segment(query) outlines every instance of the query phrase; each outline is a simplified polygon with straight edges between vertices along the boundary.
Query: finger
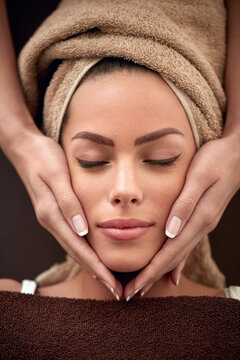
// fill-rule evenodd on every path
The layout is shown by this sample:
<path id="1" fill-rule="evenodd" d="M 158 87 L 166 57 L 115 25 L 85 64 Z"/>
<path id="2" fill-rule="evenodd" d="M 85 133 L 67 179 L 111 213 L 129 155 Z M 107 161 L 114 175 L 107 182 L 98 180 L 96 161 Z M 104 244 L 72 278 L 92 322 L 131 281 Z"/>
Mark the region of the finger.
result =
<path id="1" fill-rule="evenodd" d="M 181 274 L 187 260 L 190 254 L 188 254 L 183 261 L 172 270 L 170 275 L 171 277 L 172 282 L 176 285 L 178 285 L 180 280 Z M 218 212 L 218 216 L 217 214 L 216 219 L 220 219 L 229 201 L 230 196 L 229 198 L 226 199 L 222 205 L 219 211 Z"/>
<path id="2" fill-rule="evenodd" d="M 61 212 L 53 194 L 49 189 L 48 186 L 43 183 L 41 186 L 41 198 L 39 195 L 35 206 L 36 213 L 39 223 L 51 233 L 56 238 L 59 243 L 72 258 L 84 268 L 99 279 L 105 281 L 115 292 L 117 288 L 117 293 L 121 298 L 122 294 L 122 290 L 121 285 L 109 270 L 105 266 L 94 251 L 89 245 L 84 237 L 79 237 L 72 229 L 66 221 Z"/>
<path id="3" fill-rule="evenodd" d="M 175 268 L 187 256 L 188 250 L 191 252 L 191 247 L 189 246 L 184 248 L 182 244 L 186 232 L 185 228 L 182 233 L 174 240 L 170 238 L 167 241 L 161 249 L 153 258 L 149 264 L 137 275 L 138 276 L 126 285 L 124 292 L 124 297 L 128 298 L 130 295 L 130 298 L 136 294 L 136 292 L 141 292 L 142 297 L 148 291 L 149 291 L 152 285 L 166 274 Z M 197 239 L 193 239 L 196 240 L 191 242 L 190 243 L 193 249 L 196 244 L 194 243 L 200 240 L 201 236 L 198 235 Z M 189 230 L 189 226 L 187 230 Z M 142 291 L 144 294 L 142 295 Z"/>
<path id="4" fill-rule="evenodd" d="M 173 284 L 177 286 L 179 284 L 181 273 L 184 267 L 186 262 L 189 255 L 190 254 L 188 254 L 183 261 L 179 262 L 181 263 L 175 267 L 171 272 L 170 276 L 173 283 Z"/>
<path id="5" fill-rule="evenodd" d="M 216 179 L 210 178 L 206 176 L 201 176 L 197 170 L 190 172 L 187 178 L 183 189 L 181 193 L 175 202 L 172 207 L 166 223 L 166 228 L 165 233 L 167 237 L 173 238 L 180 233 L 191 216 L 199 200 L 202 196 L 211 186 L 215 184 Z"/>
<path id="6" fill-rule="evenodd" d="M 141 289 L 143 292 L 149 284 L 153 284 L 159 279 L 170 271 L 174 269 L 193 249 L 205 233 L 202 228 L 203 220 L 200 215 L 201 211 L 199 210 L 192 216 L 183 230 L 175 239 L 168 238 L 164 245 L 152 259 L 150 263 L 142 270 L 138 276 L 129 283 L 127 285 L 125 288 L 124 295 L 126 297 L 131 296 L 136 290 Z"/>
<path id="7" fill-rule="evenodd" d="M 112 274 L 105 266 L 101 261 L 97 255 L 89 245 L 84 237 L 78 237 L 67 224 L 64 218 L 63 218 L 58 227 L 58 233 L 53 230 L 52 232 L 54 236 L 62 245 L 71 257 L 84 268 L 90 273 L 95 275 L 97 279 L 101 281 L 111 292 L 115 296 L 118 301 L 122 294 L 122 288 L 121 284 Z M 68 239 L 67 241 L 64 239 Z"/>
<path id="8" fill-rule="evenodd" d="M 80 236 L 85 236 L 88 232 L 88 223 L 81 205 L 79 200 L 72 189 L 70 177 L 68 173 L 61 172 L 61 173 L 57 175 L 58 181 L 55 181 L 56 173 L 54 177 L 49 177 L 49 183 L 46 184 L 54 194 L 54 195 L 64 217 L 73 230 Z"/>
<path id="9" fill-rule="evenodd" d="M 179 283 L 182 271 L 190 254 L 188 254 L 183 261 L 172 270 L 170 275 L 171 277 L 172 282 L 176 285 L 180 284 Z M 229 198 L 227 198 L 222 205 L 219 211 L 218 210 L 218 214 L 216 217 L 216 219 L 220 219 L 229 201 Z"/>
<path id="10" fill-rule="evenodd" d="M 219 195 L 218 188 L 215 186 L 212 190 L 207 192 L 199 202 L 195 210 L 187 224 L 179 235 L 175 239 L 169 238 L 147 266 L 142 270 L 138 276 L 129 283 L 127 285 L 124 292 L 125 297 L 131 296 L 136 291 L 140 289 L 143 291 L 147 288 L 149 284 L 153 284 L 164 275 L 175 268 L 180 262 L 184 260 L 187 256 L 194 248 L 203 236 L 214 229 L 227 203 L 226 198 L 217 210 L 217 205 L 219 202 Z"/>
<path id="11" fill-rule="evenodd" d="M 60 230 L 58 225 L 57 227 L 53 224 L 58 224 L 62 221 L 64 221 L 63 215 L 59 210 L 58 206 L 50 212 L 50 208 L 46 206 L 49 201 L 50 204 L 49 197 L 51 196 L 53 202 L 54 200 L 56 207 L 57 203 L 55 197 L 50 195 L 52 190 L 43 182 L 37 189 L 41 189 L 41 196 L 45 193 L 45 198 L 40 202 L 38 196 L 38 217 L 39 221 L 46 229 L 52 233 L 52 234 L 71 257 L 83 267 L 87 269 L 96 279 L 101 281 L 112 293 L 118 301 L 122 295 L 123 290 L 121 284 L 112 274 L 108 269 L 106 275 L 105 273 L 106 268 L 101 262 L 97 263 L 93 258 L 92 262 L 96 268 L 95 270 L 93 266 L 89 268 L 87 261 L 82 258 L 80 260 L 74 249 L 69 247 L 75 244 L 70 241 L 66 242 L 60 233 L 59 235 Z M 39 209 L 40 205 L 39 206 L 39 202 L 45 203 L 45 208 L 51 214 L 46 213 Z M 84 244 L 86 244 L 86 251 L 92 248 L 87 243 L 84 238 Z M 111 280 L 106 280 L 109 273 L 111 277 Z M 92 254 L 92 252 L 96 255 L 94 251 L 90 250 Z M 48 200 L 45 199 L 47 194 Z M 70 237 L 65 238 L 70 240 Z M 84 256 L 84 251 L 82 253 Z M 115 279 L 115 286 L 114 284 Z"/>

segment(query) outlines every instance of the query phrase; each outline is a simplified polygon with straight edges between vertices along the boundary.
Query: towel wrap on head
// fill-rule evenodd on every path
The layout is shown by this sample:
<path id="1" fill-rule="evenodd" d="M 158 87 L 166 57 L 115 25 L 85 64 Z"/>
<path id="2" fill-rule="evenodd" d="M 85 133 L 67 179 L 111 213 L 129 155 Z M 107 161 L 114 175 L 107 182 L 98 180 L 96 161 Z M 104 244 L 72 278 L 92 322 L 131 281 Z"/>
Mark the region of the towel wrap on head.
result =
<path id="1" fill-rule="evenodd" d="M 197 148 L 206 142 L 220 137 L 222 133 L 226 101 L 223 85 L 226 45 L 225 33 L 226 23 L 226 11 L 223 0 L 180 0 L 130 0 L 101 0 L 62 0 L 58 7 L 42 24 L 21 51 L 19 59 L 19 71 L 26 101 L 33 116 L 43 116 L 43 131 L 58 142 L 64 114 L 79 81 L 88 70 L 104 57 L 118 57 L 133 61 L 159 73 L 172 89 L 184 108 L 190 122 Z M 206 235 L 191 253 L 183 271 L 190 279 L 200 283 L 222 289 L 225 285 L 225 279 L 212 258 L 208 239 Z M 67 254 L 65 262 L 56 264 L 35 278 L 40 285 L 48 285 L 72 278 L 82 268 Z"/>

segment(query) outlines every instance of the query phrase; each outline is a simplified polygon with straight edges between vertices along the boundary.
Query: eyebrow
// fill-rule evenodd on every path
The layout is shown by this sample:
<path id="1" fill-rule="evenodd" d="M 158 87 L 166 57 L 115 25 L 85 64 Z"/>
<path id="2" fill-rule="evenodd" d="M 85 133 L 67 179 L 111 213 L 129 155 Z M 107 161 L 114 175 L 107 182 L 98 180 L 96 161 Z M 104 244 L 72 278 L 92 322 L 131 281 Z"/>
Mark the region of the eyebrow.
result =
<path id="1" fill-rule="evenodd" d="M 134 144 L 135 146 L 139 145 L 156 140 L 164 136 L 171 134 L 176 134 L 184 136 L 184 134 L 179 130 L 175 128 L 164 128 L 159 130 L 158 130 L 140 137 L 136 138 Z M 79 139 L 86 139 L 102 145 L 110 146 L 114 147 L 115 145 L 113 140 L 102 135 L 86 131 L 82 131 L 78 133 L 73 137 L 72 136 L 72 140 Z"/>

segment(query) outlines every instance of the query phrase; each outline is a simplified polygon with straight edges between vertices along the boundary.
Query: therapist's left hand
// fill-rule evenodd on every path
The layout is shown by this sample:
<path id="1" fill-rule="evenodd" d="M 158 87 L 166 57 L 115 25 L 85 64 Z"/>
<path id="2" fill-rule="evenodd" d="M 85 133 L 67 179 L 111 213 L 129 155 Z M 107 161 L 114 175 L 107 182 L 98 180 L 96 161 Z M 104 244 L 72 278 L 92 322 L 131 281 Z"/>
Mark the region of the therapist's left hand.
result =
<path id="1" fill-rule="evenodd" d="M 240 184 L 240 139 L 239 135 L 229 135 L 217 140 L 210 141 L 203 145 L 196 153 L 189 166 L 184 186 L 181 193 L 171 208 L 166 225 L 166 234 L 168 234 L 168 238 L 163 246 L 150 262 L 138 275 L 138 276 L 128 283 L 124 291 L 124 297 L 128 300 L 141 290 L 142 297 L 150 289 L 153 284 L 163 276 L 170 272 L 171 279 L 177 285 L 183 268 L 189 255 L 204 235 L 212 231 L 217 225 L 225 209 L 233 196 L 239 188 Z M 174 218 L 173 222 L 170 221 Z"/>

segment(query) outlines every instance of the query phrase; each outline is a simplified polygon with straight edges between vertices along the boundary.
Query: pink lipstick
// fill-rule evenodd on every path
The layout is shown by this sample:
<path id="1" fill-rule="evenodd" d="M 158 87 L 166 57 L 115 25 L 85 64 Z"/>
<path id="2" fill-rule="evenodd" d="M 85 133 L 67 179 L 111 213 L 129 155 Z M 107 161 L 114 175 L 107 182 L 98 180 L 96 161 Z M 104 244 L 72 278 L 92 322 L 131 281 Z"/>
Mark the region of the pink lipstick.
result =
<path id="1" fill-rule="evenodd" d="M 149 231 L 151 227 L 154 223 L 152 223 L 145 221 L 137 219 L 129 219 L 117 218 L 119 219 L 114 219 L 102 222 L 98 224 L 99 230 L 106 236 L 112 239 L 117 240 L 132 240 L 136 239 L 145 234 Z"/>

